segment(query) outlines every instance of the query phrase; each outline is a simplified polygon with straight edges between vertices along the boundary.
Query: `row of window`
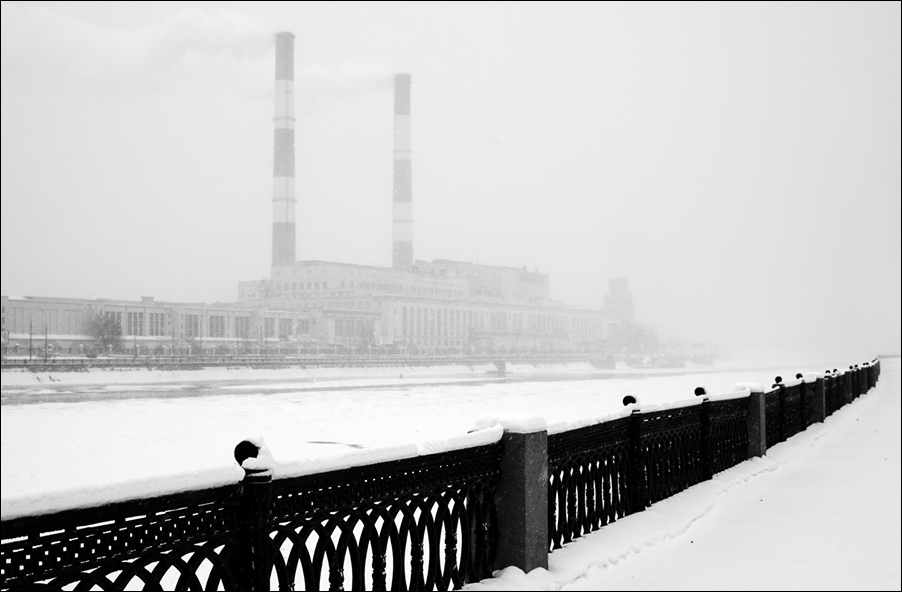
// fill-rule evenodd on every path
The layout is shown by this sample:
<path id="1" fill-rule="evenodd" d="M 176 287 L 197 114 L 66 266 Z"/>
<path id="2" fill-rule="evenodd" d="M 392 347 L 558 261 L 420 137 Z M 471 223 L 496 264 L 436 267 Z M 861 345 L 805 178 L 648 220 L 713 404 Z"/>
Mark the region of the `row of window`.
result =
<path id="1" fill-rule="evenodd" d="M 393 284 L 370 282 L 357 282 L 356 289 L 387 293 L 398 293 L 405 292 L 409 294 L 442 296 L 447 297 L 457 297 L 465 295 L 463 291 L 431 287 L 427 288 L 421 287 L 409 287 Z M 274 286 L 277 293 L 281 293 L 333 289 L 354 289 L 356 284 L 352 281 L 339 280 L 341 281 L 305 282 L 276 282 Z"/>
<path id="2" fill-rule="evenodd" d="M 570 317 L 559 315 L 528 314 L 422 307 L 410 307 L 404 306 L 401 310 L 401 334 L 406 337 L 462 337 L 469 331 L 520 332 L 526 330 L 532 333 L 555 335 L 564 335 L 572 331 L 577 338 L 592 339 L 600 338 L 601 323 L 592 317 Z"/>
<path id="3" fill-rule="evenodd" d="M 2 318 L 2 328 L 12 333 L 28 333 L 41 334 L 45 332 L 56 334 L 78 334 L 82 332 L 89 315 L 87 311 L 76 309 L 46 309 L 34 307 L 22 307 L 10 306 L 8 311 L 4 306 Z"/>

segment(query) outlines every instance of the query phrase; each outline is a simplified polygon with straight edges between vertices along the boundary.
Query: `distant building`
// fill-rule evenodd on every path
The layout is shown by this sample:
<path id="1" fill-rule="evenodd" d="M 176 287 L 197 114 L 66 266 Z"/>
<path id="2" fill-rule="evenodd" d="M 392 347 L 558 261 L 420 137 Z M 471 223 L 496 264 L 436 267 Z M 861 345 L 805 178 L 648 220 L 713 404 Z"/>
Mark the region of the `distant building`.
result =
<path id="1" fill-rule="evenodd" d="M 634 321 L 633 299 L 625 279 L 611 280 L 604 307 L 587 308 L 568 305 L 551 299 L 548 275 L 535 270 L 440 259 L 430 262 L 413 259 L 413 210 L 410 89 L 410 74 L 395 75 L 393 230 L 392 268 L 319 261 L 297 261 L 295 227 L 294 99 L 293 34 L 280 32 L 276 38 L 272 260 L 269 278 L 238 282 L 238 302 L 206 304 L 170 303 L 147 298 L 137 301 L 89 300 L 35 297 L 3 297 L 3 353 L 33 352 L 36 341 L 61 352 L 78 353 L 97 347 L 88 329 L 90 319 L 102 314 L 113 318 L 121 329 L 121 350 L 137 353 L 250 353 L 270 351 L 371 351 L 379 348 L 402 352 L 605 352 L 612 329 Z"/>
<path id="2" fill-rule="evenodd" d="M 289 32 L 277 35 L 274 149 L 273 240 L 273 262 L 269 279 L 239 282 L 237 299 L 241 305 L 309 312 L 329 329 L 318 334 L 332 343 L 347 345 L 361 344 L 447 351 L 595 351 L 604 347 L 607 314 L 602 310 L 571 306 L 551 300 L 547 274 L 516 267 L 491 266 L 441 259 L 430 262 L 414 260 L 410 74 L 395 75 L 392 268 L 319 261 L 296 261 L 294 236 L 286 238 L 285 229 L 289 223 L 293 233 L 295 210 L 294 182 L 293 37 Z"/>
<path id="3" fill-rule="evenodd" d="M 611 321 L 623 324 L 629 324 L 635 322 L 635 312 L 632 294 L 626 279 L 622 278 L 616 278 L 609 281 L 609 287 L 604 300 L 604 307 Z"/>

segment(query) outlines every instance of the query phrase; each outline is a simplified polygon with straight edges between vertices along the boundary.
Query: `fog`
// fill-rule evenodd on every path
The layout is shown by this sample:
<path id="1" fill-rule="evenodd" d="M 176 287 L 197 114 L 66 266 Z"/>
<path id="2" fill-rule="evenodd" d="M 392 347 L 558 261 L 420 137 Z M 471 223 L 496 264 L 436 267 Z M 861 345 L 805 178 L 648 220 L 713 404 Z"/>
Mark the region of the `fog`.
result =
<path id="1" fill-rule="evenodd" d="M 656 327 L 660 338 L 712 342 L 739 350 L 775 347 L 861 357 L 899 352 L 902 302 L 900 204 L 900 3 L 386 3 L 2 2 L 2 294 L 211 302 L 235 300 L 237 281 L 268 277 L 271 250 L 274 33 L 295 33 L 297 222 L 297 258 L 391 266 L 393 113 L 390 74 L 412 74 L 413 256 L 539 269 L 550 274 L 552 297 L 571 304 L 600 307 L 610 278 L 628 278 L 640 322 Z"/>

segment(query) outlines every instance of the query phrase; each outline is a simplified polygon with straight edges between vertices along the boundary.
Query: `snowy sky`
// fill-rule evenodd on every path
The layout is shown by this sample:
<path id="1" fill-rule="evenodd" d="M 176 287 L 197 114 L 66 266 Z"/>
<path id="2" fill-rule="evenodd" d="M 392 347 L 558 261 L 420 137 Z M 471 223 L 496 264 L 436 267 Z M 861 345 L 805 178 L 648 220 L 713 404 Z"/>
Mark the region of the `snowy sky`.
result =
<path id="1" fill-rule="evenodd" d="M 389 266 L 391 254 L 393 108 L 389 76 L 398 71 L 413 75 L 414 257 L 530 267 L 550 273 L 553 297 L 575 304 L 600 307 L 609 278 L 628 277 L 640 320 L 659 327 L 660 336 L 757 347 L 778 335 L 785 347 L 841 345 L 857 358 L 899 351 L 902 320 L 900 194 L 900 4 L 894 3 L 540 3 L 2 2 L 2 294 L 200 301 L 234 301 L 237 281 L 268 276 L 272 195 L 273 33 L 287 29 L 296 35 L 298 258 Z"/>

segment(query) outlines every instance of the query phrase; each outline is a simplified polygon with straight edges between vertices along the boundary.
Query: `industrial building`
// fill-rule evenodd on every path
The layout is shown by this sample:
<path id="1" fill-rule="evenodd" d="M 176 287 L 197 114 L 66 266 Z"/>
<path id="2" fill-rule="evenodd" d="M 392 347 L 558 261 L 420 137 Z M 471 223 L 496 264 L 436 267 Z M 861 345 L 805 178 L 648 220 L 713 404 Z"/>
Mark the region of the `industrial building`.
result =
<path id="1" fill-rule="evenodd" d="M 413 183 L 411 126 L 411 76 L 405 73 L 394 76 L 394 143 L 392 267 L 379 267 L 297 259 L 295 248 L 293 34 L 278 33 L 276 47 L 272 264 L 269 280 L 239 283 L 238 301 L 242 304 L 309 312 L 328 328 L 310 336 L 312 340 L 326 333 L 335 343 L 348 346 L 373 345 L 446 351 L 498 350 L 537 351 L 598 351 L 603 347 L 608 323 L 619 321 L 601 309 L 586 309 L 557 302 L 551 299 L 548 274 L 523 268 L 490 266 L 450 260 L 421 261 L 414 258 L 413 229 Z M 624 292 L 615 290 L 612 298 L 621 300 Z M 617 311 L 631 309 L 631 302 Z"/>
<path id="2" fill-rule="evenodd" d="M 236 303 L 197 304 L 165 303 L 147 297 L 135 302 L 122 301 L 3 297 L 3 352 L 21 353 L 26 344 L 55 342 L 58 351 L 77 353 L 96 345 L 86 326 L 95 315 L 112 315 L 121 329 L 120 349 L 137 353 L 201 352 L 250 353 L 272 350 L 291 352 L 384 351 L 416 353 L 515 352 L 584 352 L 596 355 L 611 349 L 608 339 L 617 325 L 633 322 L 633 302 L 625 279 L 612 280 L 604 307 L 588 308 L 567 305 L 551 298 L 548 274 L 522 267 L 488 266 L 475 263 L 441 259 L 430 262 L 414 259 L 411 124 L 411 75 L 398 73 L 394 78 L 393 246 L 391 267 L 381 267 L 297 259 L 295 218 L 294 35 L 285 31 L 276 35 L 272 255 L 269 279 L 239 282 Z"/>

